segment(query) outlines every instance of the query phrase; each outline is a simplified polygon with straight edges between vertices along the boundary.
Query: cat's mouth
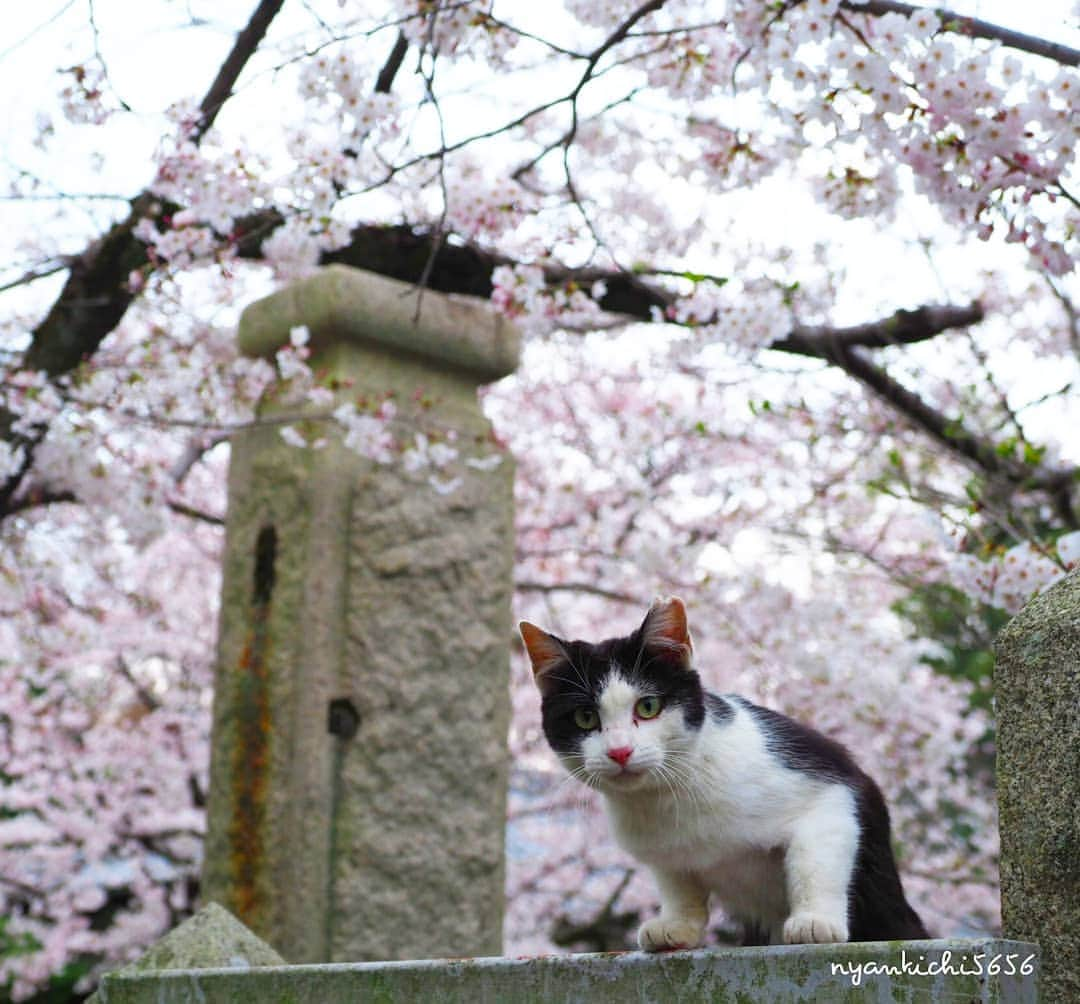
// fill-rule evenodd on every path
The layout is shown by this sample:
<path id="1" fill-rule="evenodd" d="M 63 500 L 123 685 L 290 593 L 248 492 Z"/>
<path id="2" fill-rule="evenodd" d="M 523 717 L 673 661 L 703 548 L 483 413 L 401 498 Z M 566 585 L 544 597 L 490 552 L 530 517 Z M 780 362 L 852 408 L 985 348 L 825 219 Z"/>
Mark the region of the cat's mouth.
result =
<path id="1" fill-rule="evenodd" d="M 605 773 L 602 777 L 603 782 L 618 787 L 632 787 L 637 785 L 648 773 L 647 769 L 635 766 L 625 766 L 612 773 Z"/>

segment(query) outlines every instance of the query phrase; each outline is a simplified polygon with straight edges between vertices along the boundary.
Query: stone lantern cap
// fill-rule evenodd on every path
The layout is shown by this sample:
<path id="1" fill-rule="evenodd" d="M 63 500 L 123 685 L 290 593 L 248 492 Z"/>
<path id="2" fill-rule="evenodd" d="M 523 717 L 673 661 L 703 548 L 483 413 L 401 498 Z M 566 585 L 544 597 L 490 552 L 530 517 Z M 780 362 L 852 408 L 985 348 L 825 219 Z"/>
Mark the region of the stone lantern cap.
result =
<path id="1" fill-rule="evenodd" d="M 497 313 L 489 303 L 474 298 L 435 292 L 349 266 L 333 264 L 250 305 L 241 314 L 237 343 L 246 356 L 270 357 L 288 342 L 292 328 L 302 325 L 308 329 L 313 356 L 338 343 L 348 342 L 424 358 L 471 374 L 484 384 L 511 374 L 519 362 L 520 332 L 510 321 Z"/>

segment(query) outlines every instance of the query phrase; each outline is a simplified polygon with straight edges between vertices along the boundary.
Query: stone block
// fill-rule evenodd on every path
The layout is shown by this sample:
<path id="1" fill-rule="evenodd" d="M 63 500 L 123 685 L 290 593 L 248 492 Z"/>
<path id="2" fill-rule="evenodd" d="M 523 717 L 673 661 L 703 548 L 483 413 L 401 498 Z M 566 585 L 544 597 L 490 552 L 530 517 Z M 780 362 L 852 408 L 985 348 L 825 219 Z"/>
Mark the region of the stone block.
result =
<path id="1" fill-rule="evenodd" d="M 262 966 L 285 966 L 285 959 L 252 933 L 226 910 L 215 903 L 209 903 L 158 941 L 139 959 L 113 973 L 131 975 L 172 970 L 215 969 L 245 970 Z M 89 997 L 86 1004 L 103 1004 L 105 998 L 98 992 Z"/>
<path id="2" fill-rule="evenodd" d="M 311 277 L 294 283 L 246 308 L 238 335 L 239 346 L 246 355 L 270 357 L 288 341 L 290 329 L 297 324 L 309 327 L 314 351 L 321 354 L 343 343 L 363 344 L 390 354 L 412 356 L 426 366 L 441 365 L 473 374 L 473 384 L 491 382 L 509 374 L 517 367 L 521 338 L 516 328 L 484 302 L 472 297 L 435 293 L 400 281 L 342 265 L 329 265 Z"/>
<path id="3" fill-rule="evenodd" d="M 1003 925 L 1006 936 L 1038 942 L 1042 949 L 1044 962 L 1044 993 L 1048 1001 L 1080 1001 L 1080 572 L 1074 572 L 1028 603 L 1002 632 L 998 640 L 995 679 L 997 722 L 997 769 L 1001 850 L 1001 886 Z"/>
<path id="4" fill-rule="evenodd" d="M 744 948 L 645 955 L 641 953 L 541 957 L 521 960 L 496 958 L 286 967 L 239 973 L 224 970 L 108 977 L 105 1004 L 242 1004 L 254 1000 L 284 1004 L 338 1004 L 344 1000 L 372 1004 L 625 1004 L 632 1001 L 660 1004 L 882 1004 L 954 1001 L 966 1004 L 1037 1004 L 1038 956 L 1036 946 L 990 939 L 968 940 Z"/>

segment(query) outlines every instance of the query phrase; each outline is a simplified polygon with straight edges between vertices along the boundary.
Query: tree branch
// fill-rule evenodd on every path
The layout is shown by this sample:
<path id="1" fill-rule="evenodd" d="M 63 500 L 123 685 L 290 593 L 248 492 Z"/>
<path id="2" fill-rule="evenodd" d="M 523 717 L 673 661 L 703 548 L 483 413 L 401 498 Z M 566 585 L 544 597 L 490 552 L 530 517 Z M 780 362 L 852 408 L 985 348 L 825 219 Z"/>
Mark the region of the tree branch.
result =
<path id="1" fill-rule="evenodd" d="M 1072 492 L 1078 483 L 1080 472 L 1075 467 L 1049 469 L 1019 461 L 1008 455 L 1002 455 L 992 441 L 967 431 L 960 420 L 950 418 L 928 405 L 922 398 L 910 391 L 869 360 L 859 349 L 851 348 L 835 354 L 829 360 L 875 393 L 918 428 L 951 452 L 966 460 L 990 477 L 1006 481 L 1014 490 L 1032 489 L 1046 491 L 1067 527 L 1078 528 L 1078 516 L 1073 507 Z"/>
<path id="2" fill-rule="evenodd" d="M 1011 30 L 977 18 L 965 16 L 944 8 L 936 8 L 930 11 L 936 15 L 943 30 L 972 37 L 1001 42 L 1005 46 L 1044 57 L 1066 66 L 1075 67 L 1080 65 L 1080 52 L 1065 45 Z M 844 0 L 840 6 L 853 13 L 863 13 L 878 16 L 888 13 L 899 13 L 907 17 L 914 13 L 927 13 L 929 8 L 895 0 L 869 0 L 863 4 Z"/>
<path id="3" fill-rule="evenodd" d="M 55 504 L 77 502 L 75 494 L 69 491 L 54 492 L 36 491 L 29 491 L 3 509 L 3 515 L 11 515 L 39 507 L 49 506 Z"/>
<path id="4" fill-rule="evenodd" d="M 26 285 L 55 274 L 68 268 L 70 263 L 65 260 L 61 260 L 54 263 L 43 265 L 36 269 L 30 269 L 17 278 L 0 285 L 0 293 L 10 290 L 22 285 Z"/>
<path id="5" fill-rule="evenodd" d="M 30 370 L 41 370 L 54 377 L 72 371 L 85 358 L 89 357 L 121 320 L 135 296 L 128 283 L 129 275 L 149 262 L 146 245 L 133 235 L 136 224 L 151 212 L 156 200 L 148 189 L 133 199 L 128 215 L 71 262 L 68 278 L 45 318 L 36 326 L 21 365 Z M 250 59 L 285 0 L 262 0 L 238 38 L 199 106 L 203 115 L 192 137 L 196 144 L 211 126 L 246 63 Z M 0 438 L 12 440 L 32 452 L 36 440 L 12 435 L 13 416 L 0 409 Z M 6 512 L 26 470 L 22 470 L 0 485 L 0 513 Z"/>
<path id="6" fill-rule="evenodd" d="M 553 943 L 561 947 L 585 945 L 588 951 L 605 952 L 623 950 L 632 940 L 630 933 L 639 923 L 641 913 L 636 910 L 615 913 L 615 904 L 635 874 L 635 869 L 626 868 L 622 878 L 605 903 L 592 918 L 584 922 L 575 922 L 565 915 L 557 917 L 551 927 L 550 935 Z"/>
<path id="7" fill-rule="evenodd" d="M 71 371 L 86 357 L 93 353 L 104 338 L 119 322 L 135 297 L 127 285 L 130 273 L 146 264 L 148 257 L 145 245 L 132 235 L 134 227 L 151 209 L 154 200 L 148 191 L 132 200 L 128 215 L 71 262 L 69 274 L 59 295 L 46 316 L 34 330 L 31 343 L 23 359 L 23 367 L 56 376 Z"/>
<path id="8" fill-rule="evenodd" d="M 839 367 L 883 398 L 917 427 L 989 475 L 1005 479 L 1018 486 L 1051 492 L 1059 512 L 1071 511 L 1072 472 L 1044 471 L 1000 456 L 993 442 L 964 430 L 959 423 L 936 411 L 857 351 L 927 341 L 948 329 L 977 323 L 984 315 L 979 303 L 964 306 L 945 305 L 898 311 L 888 317 L 853 327 L 799 326 L 772 346 L 774 350 L 821 359 Z M 135 258 L 145 258 L 145 249 L 129 232 L 149 196 L 145 194 L 135 201 L 130 219 L 118 225 L 73 267 L 65 291 L 37 330 L 25 364 L 54 374 L 69 371 L 111 331 L 133 299 L 125 280 Z M 490 298 L 494 268 L 515 262 L 483 248 L 453 240 L 442 241 L 433 257 L 430 231 L 425 227 L 367 225 L 355 228 L 349 245 L 323 256 L 323 263 L 340 262 L 416 284 L 427 271 L 427 289 Z M 674 301 L 676 295 L 647 281 L 645 275 L 612 269 L 573 270 L 556 264 L 544 266 L 545 280 L 551 284 L 604 282 L 607 289 L 599 304 L 603 310 L 648 321 Z M 237 252 L 242 258 L 260 259 L 262 242 L 282 221 L 281 214 L 271 211 L 243 219 L 237 223 Z"/>
<path id="9" fill-rule="evenodd" d="M 127 284 L 129 274 L 148 263 L 147 248 L 133 233 L 135 225 L 151 211 L 155 198 L 148 190 L 132 200 L 129 214 L 73 261 L 67 282 L 49 313 L 34 331 L 31 344 L 23 361 L 27 369 L 42 370 L 53 376 L 70 371 L 84 358 L 92 354 L 103 339 L 120 321 L 134 297 Z M 202 117 L 191 138 L 197 143 L 211 126 L 242 70 L 254 52 L 285 0 L 262 0 L 246 26 L 238 35 L 233 47 L 200 104 Z"/>
<path id="10" fill-rule="evenodd" d="M 201 510 L 183 503 L 172 500 L 166 503 L 168 508 L 179 515 L 214 526 L 224 527 L 225 523 L 224 518 Z"/>
<path id="11" fill-rule="evenodd" d="M 132 688 L 146 711 L 152 713 L 160 709 L 161 703 L 136 677 L 132 671 L 127 661 L 122 654 L 118 654 L 114 661 L 115 667 Z"/>
<path id="12" fill-rule="evenodd" d="M 900 310 L 887 318 L 846 328 L 831 328 L 827 326 L 796 326 L 788 336 L 769 347 L 774 350 L 825 359 L 833 363 L 852 347 L 881 348 L 924 341 L 950 329 L 970 326 L 984 320 L 984 311 L 978 302 L 965 306 L 943 305 L 924 306 L 913 310 Z"/>
<path id="13" fill-rule="evenodd" d="M 223 105 L 233 93 L 233 88 L 241 72 L 261 42 L 271 23 L 282 7 L 284 0 L 261 0 L 246 26 L 240 31 L 229 54 L 199 105 L 201 116 L 199 122 L 193 131 L 192 140 L 197 143 L 211 127 Z"/>
<path id="14" fill-rule="evenodd" d="M 393 48 L 386 62 L 378 75 L 374 89 L 375 93 L 389 93 L 392 87 L 394 79 L 402 64 L 408 48 L 408 42 L 406 37 L 403 33 L 399 32 Z"/>
<path id="15" fill-rule="evenodd" d="M 984 318 L 984 310 L 978 302 L 967 305 L 932 305 L 901 311 L 875 321 L 849 327 L 797 326 L 770 349 L 820 359 L 838 367 L 882 398 L 915 426 L 989 476 L 1006 480 L 1016 488 L 1046 491 L 1068 527 L 1078 524 L 1071 496 L 1076 487 L 1075 469 L 1043 469 L 1000 456 L 994 441 L 967 431 L 960 421 L 940 413 L 872 362 L 859 351 L 927 341 L 948 330 L 977 323 Z M 355 228 L 350 245 L 324 256 L 325 262 L 341 262 L 415 283 L 423 273 L 430 254 L 430 235 L 424 228 L 367 226 Z M 648 283 L 642 274 L 610 269 L 573 270 L 562 266 L 544 266 L 545 281 L 556 285 L 572 280 L 583 286 L 601 280 L 608 287 L 599 305 L 605 310 L 647 321 L 675 301 L 675 294 Z M 470 244 L 443 242 L 430 270 L 426 287 L 440 291 L 489 297 L 492 291 L 491 274 L 497 266 L 514 264 L 511 260 Z M 257 255 L 257 247 L 247 247 L 246 252 Z"/>

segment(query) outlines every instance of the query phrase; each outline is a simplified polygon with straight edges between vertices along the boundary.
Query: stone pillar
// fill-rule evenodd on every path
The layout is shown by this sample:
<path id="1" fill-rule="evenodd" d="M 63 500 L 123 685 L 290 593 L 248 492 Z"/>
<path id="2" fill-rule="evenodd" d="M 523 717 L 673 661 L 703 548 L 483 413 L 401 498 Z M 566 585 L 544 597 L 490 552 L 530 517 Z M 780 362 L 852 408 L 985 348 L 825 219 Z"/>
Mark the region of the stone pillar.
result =
<path id="1" fill-rule="evenodd" d="M 1001 895 L 1005 937 L 1037 942 L 1042 948 L 1041 998 L 1047 1001 L 1080 1001 L 1080 571 L 1075 571 L 1029 603 L 1007 626 L 998 639 L 995 675 L 997 718 L 997 765 L 1001 844 Z"/>
<path id="2" fill-rule="evenodd" d="M 491 469 L 496 447 L 477 401 L 477 386 L 512 372 L 520 350 L 517 332 L 483 303 L 435 293 L 343 266 L 332 266 L 248 307 L 240 320 L 239 343 L 246 355 L 272 357 L 299 324 L 310 330 L 311 368 L 332 382 L 337 402 L 394 399 L 397 431 L 409 443 L 422 428 L 450 432 L 462 457 L 439 476 L 461 478 L 457 489 L 443 493 L 429 482 L 430 471 L 409 472 L 401 462 L 383 466 L 346 448 L 333 423 L 313 417 L 303 427 L 328 441 L 320 448 L 298 448 L 282 440 L 280 422 L 296 405 L 268 405 L 261 424 L 233 439 L 212 743 L 211 786 L 202 895 L 224 905 L 292 963 L 496 954 L 501 952 L 512 572 L 512 462 L 506 455 Z M 309 414 L 332 411 L 305 404 Z"/>

